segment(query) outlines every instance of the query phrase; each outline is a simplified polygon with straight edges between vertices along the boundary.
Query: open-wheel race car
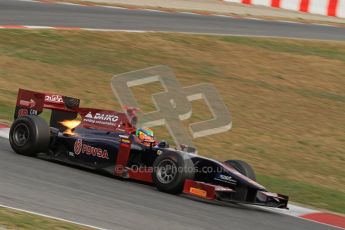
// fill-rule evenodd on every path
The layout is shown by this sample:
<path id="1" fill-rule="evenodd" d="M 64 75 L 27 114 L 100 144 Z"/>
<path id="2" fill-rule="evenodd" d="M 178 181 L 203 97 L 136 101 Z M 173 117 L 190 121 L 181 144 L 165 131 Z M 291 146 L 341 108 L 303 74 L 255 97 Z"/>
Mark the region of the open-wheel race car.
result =
<path id="1" fill-rule="evenodd" d="M 59 161 L 92 169 L 105 171 L 118 177 L 126 178 L 148 183 L 153 185 L 161 191 L 173 194 L 183 193 L 210 200 L 218 200 L 228 202 L 235 202 L 280 208 L 287 208 L 288 196 L 269 192 L 261 185 L 257 183 L 254 171 L 250 165 L 240 160 L 230 160 L 222 162 L 200 156 L 194 152 L 192 148 L 184 146 L 177 148 L 170 148 L 168 143 L 164 141 L 158 141 L 149 133 L 140 138 L 145 130 L 135 128 L 136 118 L 134 109 L 127 108 L 127 112 L 118 112 L 108 110 L 78 107 L 81 100 L 56 94 L 35 92 L 27 90 L 19 89 L 14 118 L 10 131 L 10 144 L 14 151 L 19 154 L 28 155 L 55 161 Z M 50 120 L 49 124 L 39 116 L 46 109 L 51 110 Z"/>

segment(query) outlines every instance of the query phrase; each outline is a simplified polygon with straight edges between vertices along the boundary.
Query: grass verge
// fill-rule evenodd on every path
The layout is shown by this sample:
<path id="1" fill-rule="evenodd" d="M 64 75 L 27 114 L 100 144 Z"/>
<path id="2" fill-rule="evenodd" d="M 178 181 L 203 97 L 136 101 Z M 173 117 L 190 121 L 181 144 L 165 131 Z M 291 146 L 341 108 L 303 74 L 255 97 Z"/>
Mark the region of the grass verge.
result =
<path id="1" fill-rule="evenodd" d="M 34 229 L 47 230 L 55 229 L 53 230 L 73 230 L 77 229 L 82 230 L 90 230 L 93 228 L 90 228 L 53 219 L 44 217 L 37 215 L 27 213 L 11 209 L 0 207 L 0 230 L 9 230 L 13 229 L 18 230 L 30 230 Z"/>
<path id="2" fill-rule="evenodd" d="M 345 124 L 344 120 L 345 108 L 345 43 L 235 37 L 203 36 L 162 33 L 123 33 L 34 30 L 0 30 L 0 119 L 11 119 L 17 91 L 21 87 L 41 91 L 52 91 L 81 98 L 83 106 L 118 109 L 119 105 L 115 99 L 110 88 L 110 80 L 113 75 L 161 64 L 173 67 L 182 86 L 188 86 L 204 82 L 214 83 L 233 115 L 233 129 L 229 132 L 194 140 L 200 153 L 220 160 L 233 159 L 242 159 L 250 162 L 261 176 L 260 182 L 278 192 L 285 192 L 290 195 L 292 200 L 343 213 L 345 209 L 345 168 Z M 140 97 L 139 104 L 144 111 L 152 111 L 154 107 L 149 95 L 162 89 L 159 84 L 153 84 L 148 87 L 134 87 L 134 94 Z M 202 120 L 210 115 L 203 101 L 195 101 L 193 105 L 193 117 L 187 122 L 191 123 Z M 167 131 L 164 127 L 155 130 L 159 138 L 167 138 Z"/>

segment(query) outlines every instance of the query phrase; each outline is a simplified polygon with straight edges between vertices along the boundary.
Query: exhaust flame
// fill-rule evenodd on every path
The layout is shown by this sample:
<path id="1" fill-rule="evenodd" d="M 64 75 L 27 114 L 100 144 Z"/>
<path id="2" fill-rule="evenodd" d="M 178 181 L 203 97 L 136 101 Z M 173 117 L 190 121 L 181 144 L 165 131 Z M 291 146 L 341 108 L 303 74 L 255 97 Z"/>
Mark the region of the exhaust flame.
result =
<path id="1" fill-rule="evenodd" d="M 60 122 L 62 125 L 70 129 L 72 129 L 78 126 L 81 122 L 80 120 L 67 120 Z"/>
<path id="2" fill-rule="evenodd" d="M 60 123 L 67 128 L 64 132 L 64 134 L 71 135 L 75 135 L 74 131 L 72 130 L 77 127 L 81 122 L 80 120 L 65 120 L 61 122 Z"/>

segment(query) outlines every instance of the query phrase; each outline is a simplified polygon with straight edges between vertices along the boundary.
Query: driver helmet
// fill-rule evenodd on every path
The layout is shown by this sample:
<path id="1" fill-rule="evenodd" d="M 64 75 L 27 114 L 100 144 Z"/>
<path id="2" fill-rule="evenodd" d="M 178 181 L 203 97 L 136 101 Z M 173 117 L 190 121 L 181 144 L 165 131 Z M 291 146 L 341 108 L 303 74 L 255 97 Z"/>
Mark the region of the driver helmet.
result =
<path id="1" fill-rule="evenodd" d="M 152 130 L 153 129 L 147 128 L 140 128 L 136 130 L 136 136 L 140 139 L 142 143 L 151 143 L 155 141 L 154 134 Z"/>

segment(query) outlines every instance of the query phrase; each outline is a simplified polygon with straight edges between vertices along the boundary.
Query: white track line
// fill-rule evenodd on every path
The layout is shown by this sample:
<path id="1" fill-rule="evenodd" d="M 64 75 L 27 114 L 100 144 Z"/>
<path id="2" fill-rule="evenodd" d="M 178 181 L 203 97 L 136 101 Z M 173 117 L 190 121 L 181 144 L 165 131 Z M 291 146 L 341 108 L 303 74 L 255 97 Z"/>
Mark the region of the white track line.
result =
<path id="1" fill-rule="evenodd" d="M 219 17 L 230 18 L 235 18 L 229 15 L 217 14 L 216 14 L 212 14 L 210 15 Z"/>
<path id="2" fill-rule="evenodd" d="M 253 20 L 260 21 L 266 21 L 264 19 L 252 17 L 246 17 L 245 19 Z"/>
<path id="3" fill-rule="evenodd" d="M 150 12 L 154 12 L 163 13 L 168 13 L 170 12 L 158 10 L 152 9 L 142 9 L 142 10 Z"/>
<path id="4" fill-rule="evenodd" d="M 192 12 L 182 11 L 180 12 L 176 12 L 182 14 L 195 15 L 202 15 L 200 14 Z"/>
<path id="5" fill-rule="evenodd" d="M 300 217 L 298 216 L 314 213 L 318 213 L 319 211 L 313 209 L 307 208 L 292 204 L 289 203 L 288 206 L 289 209 L 280 209 L 268 207 L 261 206 L 257 206 L 265 210 L 269 210 L 276 213 L 279 213 L 291 216 Z"/>
<path id="6" fill-rule="evenodd" d="M 95 5 L 98 7 L 108 8 L 113 9 L 120 9 L 123 10 L 128 8 L 115 6 L 101 5 Z"/>
<path id="7" fill-rule="evenodd" d="M 86 227 L 91 228 L 98 230 L 108 230 L 106 229 L 90 225 L 77 222 L 65 219 L 52 216 L 43 214 L 41 213 L 31 211 L 23 209 L 13 207 L 1 204 L 0 203 L 0 207 L 11 209 L 18 211 L 19 211 L 31 214 L 36 215 L 43 217 L 52 219 L 69 223 Z"/>
<path id="8" fill-rule="evenodd" d="M 293 24 L 306 24 L 306 23 L 295 21 L 281 20 L 276 20 L 276 22 L 279 22 Z"/>
<path id="9" fill-rule="evenodd" d="M 52 29 L 55 27 L 45 26 L 24 26 L 28 29 Z"/>
<path id="10" fill-rule="evenodd" d="M 339 28 L 339 26 L 327 24 L 317 23 L 311 23 L 312 25 L 325 26 L 330 27 Z"/>
<path id="11" fill-rule="evenodd" d="M 39 1 L 33 0 L 20 0 L 18 1 L 27 2 L 37 2 Z"/>
<path id="12" fill-rule="evenodd" d="M 155 33 L 155 31 L 151 31 L 137 30 L 122 30 L 106 29 L 102 29 L 86 28 L 81 28 L 81 30 L 90 31 L 108 32 L 120 32 L 135 33 Z"/>
<path id="13" fill-rule="evenodd" d="M 75 3 L 65 2 L 55 2 L 53 3 L 62 5 L 77 6 L 87 6 L 85 5 Z"/>
<path id="14" fill-rule="evenodd" d="M 8 139 L 9 138 L 9 134 L 10 128 L 0 128 L 0 137 Z"/>

